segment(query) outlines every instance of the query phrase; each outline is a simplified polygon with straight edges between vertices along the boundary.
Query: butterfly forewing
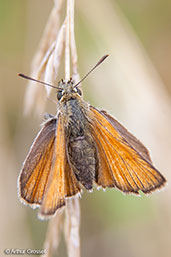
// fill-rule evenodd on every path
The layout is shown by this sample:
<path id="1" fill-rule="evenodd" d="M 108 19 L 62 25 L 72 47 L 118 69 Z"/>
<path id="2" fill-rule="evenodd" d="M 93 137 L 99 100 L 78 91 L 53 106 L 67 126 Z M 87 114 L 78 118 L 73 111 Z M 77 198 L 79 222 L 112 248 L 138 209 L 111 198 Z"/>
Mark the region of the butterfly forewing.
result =
<path id="1" fill-rule="evenodd" d="M 115 187 L 116 183 L 115 184 L 114 178 L 112 174 L 112 170 L 111 172 L 110 167 L 109 161 L 106 157 L 105 152 L 102 146 L 103 139 L 96 136 L 95 135 L 95 140 L 98 150 L 98 158 L 99 164 L 98 171 L 96 175 L 95 179 L 98 185 L 104 187 L 102 188 L 109 187 Z"/>
<path id="2" fill-rule="evenodd" d="M 23 200 L 27 203 L 32 204 L 41 204 L 43 198 L 44 192 L 51 167 L 53 151 L 54 144 L 55 138 L 56 123 L 56 119 L 53 119 L 44 124 L 43 127 L 36 138 L 24 163 L 19 177 L 19 194 L 22 200 Z"/>
<path id="3" fill-rule="evenodd" d="M 65 205 L 65 199 L 64 178 L 64 173 L 66 153 L 65 148 L 65 137 L 63 124 L 61 119 L 61 115 L 59 115 L 58 118 L 56 132 L 56 136 L 55 140 L 53 156 L 50 175 L 49 175 L 47 183 L 47 186 L 45 190 L 45 193 L 41 207 L 40 212 L 41 215 L 50 215 L 54 214 L 56 210 L 64 205 Z"/>
<path id="4" fill-rule="evenodd" d="M 76 180 L 75 176 L 72 171 L 68 164 L 66 153 L 66 147 L 65 130 L 63 122 L 61 115 L 59 115 L 57 125 L 56 132 L 56 136 L 55 140 L 53 157 L 51 169 L 46 188 L 45 193 L 42 204 L 40 210 L 40 217 L 45 216 L 51 215 L 55 214 L 56 210 L 61 207 L 65 205 L 65 198 L 77 194 L 80 190 L 78 183 Z"/>
<path id="5" fill-rule="evenodd" d="M 118 132 L 122 137 L 124 139 L 139 153 L 140 153 L 142 157 L 146 159 L 147 161 L 152 163 L 151 158 L 149 154 L 149 152 L 147 148 L 134 136 L 122 125 L 115 119 L 106 112 L 107 111 L 102 110 L 101 112 Z"/>
<path id="6" fill-rule="evenodd" d="M 70 197 L 79 193 L 80 189 L 79 183 L 76 179 L 75 175 L 69 165 L 66 154 L 66 148 L 65 131 L 61 116 L 59 113 L 58 118 L 53 118 L 46 122 L 36 138 L 24 163 L 19 178 L 19 194 L 22 200 L 32 206 L 41 206 L 40 211 L 39 217 L 43 218 L 51 215 L 55 214 L 56 210 L 61 207 L 65 205 L 65 198 Z"/>
<path id="7" fill-rule="evenodd" d="M 108 166 L 107 172 L 112 176 L 114 185 L 122 191 L 128 193 L 132 192 L 133 193 L 138 194 L 139 190 L 143 191 L 144 193 L 148 193 L 164 185 L 165 181 L 164 177 L 156 170 L 152 164 L 148 151 L 134 136 L 129 133 L 125 136 L 123 136 L 123 126 L 117 122 L 109 115 L 104 112 L 99 111 L 93 107 L 90 107 L 90 124 L 92 128 L 92 132 L 97 145 L 98 151 L 100 152 L 99 157 L 101 160 L 101 156 L 107 160 Z M 106 174 L 106 170 L 99 169 L 99 174 L 97 174 L 97 181 L 101 186 L 103 181 L 104 184 Z"/>

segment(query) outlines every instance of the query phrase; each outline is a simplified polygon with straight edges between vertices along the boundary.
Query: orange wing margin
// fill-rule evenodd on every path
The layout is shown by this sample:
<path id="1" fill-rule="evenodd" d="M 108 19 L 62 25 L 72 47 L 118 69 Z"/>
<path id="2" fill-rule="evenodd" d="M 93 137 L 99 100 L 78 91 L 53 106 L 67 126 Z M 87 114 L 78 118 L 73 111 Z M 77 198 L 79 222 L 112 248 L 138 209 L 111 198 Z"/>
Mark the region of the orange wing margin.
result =
<path id="1" fill-rule="evenodd" d="M 124 138 L 124 133 L 123 126 L 117 122 L 116 125 L 114 119 L 109 115 L 104 112 L 99 111 L 91 106 L 90 109 L 90 125 L 92 129 L 92 133 L 98 148 L 100 167 L 97 175 L 96 182 L 103 187 L 110 186 L 116 187 L 122 191 L 126 193 L 133 193 L 138 194 L 140 189 L 145 193 L 149 193 L 161 187 L 165 184 L 166 180 L 155 168 L 152 164 L 149 154 L 146 148 L 132 135 L 125 129 L 128 132 Z M 123 132 L 118 131 L 120 130 L 115 127 L 119 125 L 122 131 Z M 130 141 L 128 138 L 131 136 Z"/>

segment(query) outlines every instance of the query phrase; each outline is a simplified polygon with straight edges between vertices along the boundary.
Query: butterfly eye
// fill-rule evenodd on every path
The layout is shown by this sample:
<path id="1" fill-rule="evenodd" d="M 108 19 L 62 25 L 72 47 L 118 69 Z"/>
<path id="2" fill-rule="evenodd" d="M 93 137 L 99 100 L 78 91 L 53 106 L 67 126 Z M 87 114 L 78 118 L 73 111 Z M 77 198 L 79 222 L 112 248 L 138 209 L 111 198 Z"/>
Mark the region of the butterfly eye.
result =
<path id="1" fill-rule="evenodd" d="M 78 88 L 77 89 L 77 93 L 81 96 L 82 95 L 82 91 Z"/>
<path id="2" fill-rule="evenodd" d="M 57 99 L 58 101 L 62 98 L 63 94 L 63 92 L 62 91 L 58 91 L 57 94 Z"/>

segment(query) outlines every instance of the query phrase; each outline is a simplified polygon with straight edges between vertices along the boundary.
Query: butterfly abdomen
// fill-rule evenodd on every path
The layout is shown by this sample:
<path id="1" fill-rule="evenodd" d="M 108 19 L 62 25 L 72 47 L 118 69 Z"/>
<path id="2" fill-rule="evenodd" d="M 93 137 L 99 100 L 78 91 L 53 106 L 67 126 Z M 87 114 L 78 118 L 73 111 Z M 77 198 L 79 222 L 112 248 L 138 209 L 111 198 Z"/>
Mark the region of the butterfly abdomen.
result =
<path id="1" fill-rule="evenodd" d="M 98 166 L 97 154 L 95 146 L 91 135 L 89 131 L 88 122 L 86 116 L 84 112 L 84 108 L 80 105 L 78 99 L 70 99 L 65 105 L 65 110 L 68 115 L 65 119 L 67 122 L 65 126 L 66 136 L 68 142 L 67 147 L 69 162 L 77 178 L 85 188 L 89 190 L 92 189 L 93 183 Z"/>
<path id="2" fill-rule="evenodd" d="M 97 162 L 96 151 L 95 147 L 91 143 L 89 139 L 84 136 L 83 137 L 79 137 L 74 140 L 69 142 L 68 147 L 68 153 L 70 162 L 72 166 L 74 172 L 77 178 L 87 190 L 93 189 L 92 188 L 94 179 L 97 167 Z"/>

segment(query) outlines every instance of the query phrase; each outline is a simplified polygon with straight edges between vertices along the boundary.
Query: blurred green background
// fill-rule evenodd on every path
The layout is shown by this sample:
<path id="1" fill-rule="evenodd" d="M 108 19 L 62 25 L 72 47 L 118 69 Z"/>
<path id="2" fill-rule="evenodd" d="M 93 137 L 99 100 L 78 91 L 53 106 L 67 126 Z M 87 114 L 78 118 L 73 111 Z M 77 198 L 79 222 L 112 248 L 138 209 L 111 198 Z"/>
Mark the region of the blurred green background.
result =
<path id="1" fill-rule="evenodd" d="M 97 107 L 106 109 L 117 118 L 143 142 L 150 150 L 155 165 L 169 181 L 171 177 L 170 169 L 171 143 L 170 137 L 171 125 L 171 106 L 170 102 L 171 88 L 171 1 L 167 0 L 94 0 L 76 1 L 75 31 L 78 51 L 79 70 L 82 77 L 106 52 L 111 56 L 83 83 L 84 98 Z M 35 117 L 33 113 L 27 116 L 23 116 L 24 96 L 27 85 L 25 81 L 17 77 L 18 71 L 29 75 L 31 62 L 37 48 L 50 12 L 53 6 L 53 1 L 37 0 L 0 0 L 0 78 L 1 82 L 0 109 L 1 124 L 0 129 L 0 159 L 1 163 L 0 194 L 1 209 L 0 214 L 1 229 L 0 238 L 0 255 L 4 256 L 4 248 L 35 249 L 42 249 L 46 233 L 47 223 L 37 220 L 37 211 L 23 205 L 19 201 L 17 195 L 17 178 L 23 161 L 36 134 L 37 134 L 42 117 Z M 82 256 L 91 256 L 98 257 L 107 256 L 130 257 L 144 256 L 157 257 L 170 257 L 171 247 L 171 200 L 170 196 L 171 190 L 169 185 L 166 190 L 147 197 L 126 196 L 116 190 L 99 191 L 95 190 L 90 194 L 85 192 L 81 200 L 81 248 Z M 58 256 L 67 256 L 63 241 L 59 247 Z M 47 100 L 46 110 L 55 114 L 55 105 L 51 106 Z M 51 97 L 55 99 L 55 91 Z"/>

